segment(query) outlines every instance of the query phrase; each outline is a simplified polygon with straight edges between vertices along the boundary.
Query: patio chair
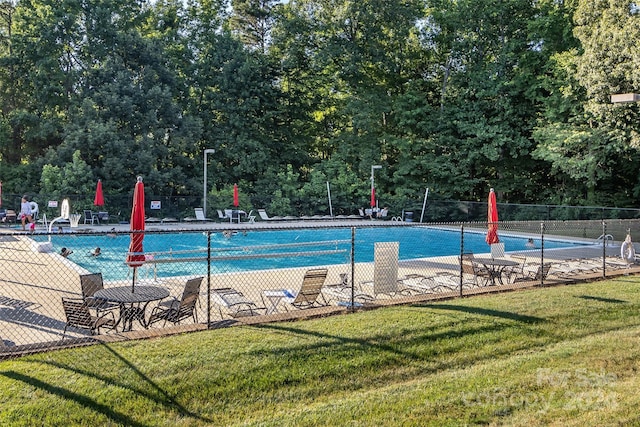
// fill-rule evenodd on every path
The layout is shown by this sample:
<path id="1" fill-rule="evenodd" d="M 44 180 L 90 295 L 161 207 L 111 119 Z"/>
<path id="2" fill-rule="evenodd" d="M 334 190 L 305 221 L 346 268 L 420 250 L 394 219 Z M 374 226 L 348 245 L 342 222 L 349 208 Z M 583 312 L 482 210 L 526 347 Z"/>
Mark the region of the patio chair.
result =
<path id="1" fill-rule="evenodd" d="M 221 211 L 223 210 L 218 209 L 217 212 L 219 221 L 220 220 L 225 220 L 230 219 L 226 217 L 226 215 Z"/>
<path id="2" fill-rule="evenodd" d="M 463 287 L 465 283 L 474 286 L 486 286 L 491 280 L 491 273 L 486 269 L 480 266 L 474 259 L 473 254 L 463 254 L 461 260 L 461 266 L 463 277 Z"/>
<path id="3" fill-rule="evenodd" d="M 533 281 L 541 281 L 547 277 L 552 266 L 552 263 L 546 263 L 538 266 L 537 270 L 533 271 L 525 272 L 522 276 L 515 279 L 514 282 Z"/>
<path id="4" fill-rule="evenodd" d="M 82 298 L 86 305 L 90 308 L 96 309 L 96 311 L 105 311 L 114 309 L 120 306 L 116 303 L 110 302 L 94 298 L 94 294 L 98 291 L 104 289 L 103 277 L 101 273 L 80 275 Z"/>
<path id="5" fill-rule="evenodd" d="M 218 306 L 221 318 L 224 319 L 225 314 L 233 318 L 263 314 L 260 312 L 267 309 L 264 307 L 260 307 L 253 301 L 244 296 L 240 291 L 229 287 L 221 288 L 212 289 L 211 296 L 214 303 Z M 223 314 L 223 307 L 225 311 Z"/>
<path id="6" fill-rule="evenodd" d="M 398 278 L 398 268 L 399 242 L 376 242 L 374 246 L 374 276 L 372 281 L 366 281 L 359 284 L 360 292 L 357 298 L 367 300 L 374 300 L 378 298 L 378 295 L 385 295 L 392 297 L 399 294 L 404 295 L 409 295 L 409 290 L 403 284 L 403 279 Z"/>
<path id="7" fill-rule="evenodd" d="M 62 297 L 62 302 L 65 314 L 67 320 L 63 332 L 62 339 L 63 341 L 68 327 L 73 327 L 88 330 L 92 336 L 97 332 L 99 334 L 100 328 L 105 327 L 113 329 L 116 323 L 114 312 L 109 311 L 97 316 L 92 315 L 87 305 L 82 299 Z"/>
<path id="8" fill-rule="evenodd" d="M 181 299 L 172 298 L 172 300 L 162 302 L 152 310 L 150 317 L 147 323 L 147 327 L 159 321 L 164 321 L 163 328 L 167 321 L 176 324 L 187 318 L 193 318 L 195 323 L 198 323 L 196 308 L 200 292 L 200 287 L 204 277 L 199 277 L 187 280 Z"/>
<path id="9" fill-rule="evenodd" d="M 495 259 L 496 258 L 504 258 L 505 256 L 505 247 L 504 243 L 500 242 L 492 244 L 491 243 L 490 248 L 491 258 Z"/>
<path id="10" fill-rule="evenodd" d="M 514 283 L 517 278 L 523 277 L 525 273 L 524 269 L 526 265 L 526 256 L 522 255 L 510 255 L 510 258 L 514 261 L 518 262 L 518 265 L 511 268 L 507 273 L 507 278 L 510 283 Z"/>
<path id="11" fill-rule="evenodd" d="M 251 223 L 255 223 L 256 216 L 255 215 L 251 215 L 253 214 L 253 210 L 250 210 L 248 214 L 247 213 L 247 218 L 246 222 Z"/>
<path id="12" fill-rule="evenodd" d="M 88 224 L 94 225 L 94 223 L 99 221 L 98 218 L 97 214 L 94 213 L 90 210 L 84 210 L 84 224 Z"/>
<path id="13" fill-rule="evenodd" d="M 266 308 L 267 304 L 264 300 L 265 296 L 268 298 L 278 298 L 270 301 L 274 313 L 277 305 L 281 301 L 287 303 L 285 310 L 288 304 L 299 309 L 304 309 L 308 308 L 328 305 L 322 294 L 323 286 L 328 272 L 328 268 L 308 269 L 305 274 L 300 288 L 297 292 L 290 289 L 272 290 L 263 291 L 263 301 Z"/>

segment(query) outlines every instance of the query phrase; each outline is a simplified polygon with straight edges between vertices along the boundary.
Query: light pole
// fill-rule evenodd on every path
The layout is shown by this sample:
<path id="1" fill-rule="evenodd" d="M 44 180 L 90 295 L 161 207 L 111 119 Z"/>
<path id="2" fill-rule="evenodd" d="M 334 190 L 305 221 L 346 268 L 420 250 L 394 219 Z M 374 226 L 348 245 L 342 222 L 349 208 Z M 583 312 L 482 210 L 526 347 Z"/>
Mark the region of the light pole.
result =
<path id="1" fill-rule="evenodd" d="M 374 194 L 375 188 L 375 178 L 374 173 L 376 169 L 382 169 L 382 165 L 372 165 L 371 168 L 371 195 L 373 199 L 375 192 Z M 373 213 L 373 209 L 376 204 L 372 198 L 371 202 L 372 213 Z"/>
<path id="2" fill-rule="evenodd" d="M 215 149 L 205 149 L 204 152 L 204 172 L 203 199 L 203 211 L 206 218 L 207 214 L 207 205 L 206 207 L 207 201 L 207 154 L 213 154 L 215 153 Z"/>

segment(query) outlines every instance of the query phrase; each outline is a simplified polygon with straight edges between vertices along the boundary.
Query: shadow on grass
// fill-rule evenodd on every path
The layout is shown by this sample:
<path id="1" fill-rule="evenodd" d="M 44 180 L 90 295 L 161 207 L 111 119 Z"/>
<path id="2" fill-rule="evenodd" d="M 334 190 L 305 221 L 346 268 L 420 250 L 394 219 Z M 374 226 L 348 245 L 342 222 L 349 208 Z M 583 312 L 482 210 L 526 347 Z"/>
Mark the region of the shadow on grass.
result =
<path id="1" fill-rule="evenodd" d="M 423 304 L 416 307 L 421 307 L 439 310 L 448 310 L 493 317 L 497 317 L 501 318 L 530 324 L 535 323 L 540 323 L 545 321 L 545 319 L 539 317 L 524 315 L 512 312 L 495 310 L 483 308 L 446 304 Z"/>
<path id="2" fill-rule="evenodd" d="M 70 390 L 47 383 L 33 377 L 29 376 L 13 371 L 6 371 L 1 374 L 10 379 L 18 381 L 62 398 L 73 401 L 84 407 L 94 410 L 103 414 L 114 422 L 129 426 L 138 426 L 142 427 L 146 425 L 138 422 L 126 415 L 118 412 L 106 405 L 99 403 L 89 397 L 70 391 Z"/>
<path id="3" fill-rule="evenodd" d="M 603 302 L 620 304 L 621 303 L 628 303 L 628 301 L 616 299 L 599 297 L 595 296 L 587 295 L 580 295 L 576 297 L 581 299 L 597 301 Z"/>
<path id="4" fill-rule="evenodd" d="M 424 354 L 420 352 L 407 351 L 416 344 L 427 342 L 436 342 L 443 340 L 459 339 L 481 333 L 487 333 L 498 332 L 504 329 L 506 325 L 496 323 L 492 325 L 465 325 L 459 330 L 447 329 L 441 332 L 427 331 L 413 335 L 409 339 L 405 336 L 400 336 L 396 333 L 373 335 L 365 338 L 347 336 L 325 332 L 314 331 L 277 323 L 257 325 L 258 329 L 267 330 L 304 336 L 311 336 L 321 341 L 311 344 L 306 342 L 297 346 L 279 349 L 280 354 L 289 353 L 294 354 L 301 351 L 312 353 L 316 351 L 325 351 L 330 347 L 337 347 L 347 345 L 356 345 L 366 352 L 373 350 L 381 351 L 415 360 L 424 360 Z M 519 316 L 519 320 L 530 322 L 540 322 L 544 319 Z M 255 356 L 261 356 L 264 350 L 259 349 L 249 352 Z M 489 314 L 492 310 L 483 310 L 483 314 Z M 512 314 L 510 318 L 516 316 Z M 510 317 L 504 315 L 500 317 Z"/>
<path id="5" fill-rule="evenodd" d="M 137 367 L 114 350 L 107 344 L 103 343 L 100 345 L 131 369 L 141 379 L 157 391 L 157 395 L 126 383 L 114 381 L 114 378 L 102 375 L 95 372 L 76 368 L 72 366 L 50 360 L 38 360 L 33 362 L 45 364 L 96 379 L 110 385 L 114 385 L 124 389 L 128 389 L 140 396 L 176 410 L 181 415 L 210 423 L 214 421 L 189 411 L 165 390 L 140 371 Z M 89 398 L 67 390 L 44 383 L 42 381 L 13 372 L 15 377 L 6 372 L 2 375 L 33 385 L 51 393 L 57 394 L 65 398 L 74 400 L 87 407 L 102 413 L 114 421 L 125 425 L 138 426 L 146 425 L 135 422 L 125 415 L 118 413 L 105 405 L 99 404 Z"/>

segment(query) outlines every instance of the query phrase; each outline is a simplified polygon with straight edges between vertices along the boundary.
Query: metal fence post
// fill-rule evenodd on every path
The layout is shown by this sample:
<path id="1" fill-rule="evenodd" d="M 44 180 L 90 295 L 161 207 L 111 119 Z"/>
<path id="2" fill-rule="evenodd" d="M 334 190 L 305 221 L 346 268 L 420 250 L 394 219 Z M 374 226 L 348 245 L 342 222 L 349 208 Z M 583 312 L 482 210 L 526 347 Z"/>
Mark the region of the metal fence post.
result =
<path id="1" fill-rule="evenodd" d="M 463 295 L 463 268 L 462 261 L 463 263 L 464 245 L 464 225 L 461 225 L 460 249 L 459 264 L 459 277 L 460 297 L 464 296 Z"/>
<path id="2" fill-rule="evenodd" d="M 544 287 L 544 273 L 543 275 L 544 269 L 544 241 L 545 227 L 545 223 L 541 222 L 540 226 L 541 240 L 541 253 L 540 270 L 541 274 L 540 275 L 540 285 Z"/>
<path id="3" fill-rule="evenodd" d="M 354 288 L 355 284 L 354 280 L 355 278 L 355 232 L 356 228 L 352 226 L 351 231 L 351 291 L 350 310 L 353 311 L 355 310 L 355 292 Z"/>
<path id="4" fill-rule="evenodd" d="M 606 278 L 606 244 L 607 240 L 606 229 L 606 223 L 603 218 L 602 223 L 602 233 L 603 253 L 602 257 L 603 273 L 603 278 Z"/>
<path id="5" fill-rule="evenodd" d="M 211 324 L 211 235 L 211 231 L 208 231 L 207 234 L 207 328 L 209 328 Z"/>

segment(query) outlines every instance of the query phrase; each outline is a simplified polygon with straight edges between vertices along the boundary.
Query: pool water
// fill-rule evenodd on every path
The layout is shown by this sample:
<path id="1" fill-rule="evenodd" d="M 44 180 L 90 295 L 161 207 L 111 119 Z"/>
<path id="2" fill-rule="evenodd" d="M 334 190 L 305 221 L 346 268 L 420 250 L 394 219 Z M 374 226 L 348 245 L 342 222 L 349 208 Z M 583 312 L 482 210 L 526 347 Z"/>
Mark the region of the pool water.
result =
<path id="1" fill-rule="evenodd" d="M 237 232 L 229 238 L 221 232 L 211 233 L 211 273 L 285 268 L 349 263 L 351 251 L 351 229 L 332 228 L 271 231 L 255 231 Z M 400 241 L 400 260 L 452 255 L 460 254 L 460 231 L 436 229 L 427 227 L 376 227 L 356 229 L 355 237 L 355 262 L 373 262 L 374 242 Z M 64 247 L 74 252 L 67 258 L 91 272 L 102 271 L 106 280 L 125 279 L 130 272 L 125 260 L 130 240 L 129 234 L 106 235 L 77 235 L 67 233 L 52 236 L 53 251 L 58 252 Z M 161 277 L 207 273 L 207 266 L 207 233 L 197 232 L 156 233 L 148 232 L 144 239 L 144 253 L 160 262 L 170 260 L 180 262 L 158 263 L 155 274 Z M 490 252 L 483 233 L 464 231 L 464 252 L 485 253 Z M 499 236 L 504 243 L 506 252 L 528 250 L 526 237 Z M 545 249 L 575 246 L 581 243 L 545 240 Z M 101 255 L 95 258 L 90 253 L 96 247 L 101 247 Z M 41 235 L 41 241 L 49 238 Z M 534 240 L 539 248 L 541 242 Z"/>

